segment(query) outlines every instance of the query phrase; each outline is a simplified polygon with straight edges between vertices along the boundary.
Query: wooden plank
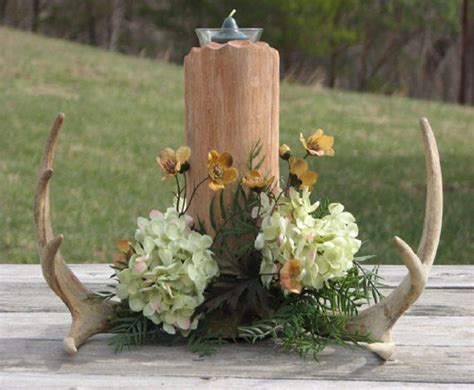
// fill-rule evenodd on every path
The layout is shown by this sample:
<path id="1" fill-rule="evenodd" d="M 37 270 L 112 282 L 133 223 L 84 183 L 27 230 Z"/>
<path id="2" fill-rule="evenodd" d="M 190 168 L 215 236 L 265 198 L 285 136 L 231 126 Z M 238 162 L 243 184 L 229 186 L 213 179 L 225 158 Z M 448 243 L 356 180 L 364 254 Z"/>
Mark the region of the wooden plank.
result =
<path id="1" fill-rule="evenodd" d="M 114 389 L 127 389 L 139 387 L 143 390 L 152 389 L 187 389 L 200 390 L 221 389 L 232 390 L 245 389 L 274 390 L 286 390 L 294 387 L 300 390 L 312 390 L 316 388 L 331 390 L 353 390 L 353 388 L 379 390 L 396 390 L 413 386 L 418 390 L 439 389 L 445 389 L 452 388 L 453 384 L 411 382 L 411 383 L 395 381 L 393 382 L 383 381 L 315 380 L 283 379 L 261 379 L 205 377 L 160 376 L 148 375 L 144 377 L 112 375 L 90 375 L 70 374 L 66 375 L 48 374 L 18 374 L 0 373 L 0 388 L 16 388 L 20 382 L 23 388 L 39 388 L 54 389 L 75 388 L 79 383 L 81 388 L 110 388 L 112 383 Z M 456 389 L 467 390 L 473 387 L 468 384 L 456 384 Z"/>
<path id="2" fill-rule="evenodd" d="M 45 282 L 39 282 L 38 283 L 6 284 L 0 282 L 0 312 L 66 312 L 67 308 L 62 302 L 48 287 Z M 434 289 L 426 289 L 417 302 L 406 315 L 427 316 L 474 316 L 474 290 L 468 289 L 450 289 L 446 290 Z M 88 283 L 87 286 L 94 290 L 99 290 L 104 289 L 104 286 L 96 283 Z M 383 289 L 384 295 L 388 295 L 391 290 Z M 17 298 L 21 296 L 21 301 Z"/>
<path id="3" fill-rule="evenodd" d="M 373 354 L 357 349 L 328 348 L 320 356 L 320 364 L 283 352 L 270 343 L 227 345 L 214 356 L 203 359 L 189 352 L 184 346 L 168 347 L 149 345 L 114 355 L 108 345 L 109 335 L 96 336 L 80 350 L 76 357 L 68 357 L 62 350 L 61 340 L 70 325 L 70 316 L 62 302 L 49 290 L 42 278 L 39 266 L 10 266 L 0 265 L 0 388 L 9 387 L 13 383 L 29 383 L 50 388 L 86 383 L 106 387 L 111 383 L 117 383 L 126 375 L 125 389 L 135 380 L 138 385 L 156 388 L 158 382 L 164 387 L 229 388 L 247 388 L 251 386 L 286 388 L 291 386 L 339 388 L 354 387 L 395 388 L 408 384 L 416 384 L 416 388 L 435 388 L 442 383 L 455 385 L 472 383 L 474 375 L 474 289 L 458 287 L 471 285 L 474 267 L 438 267 L 434 287 L 427 289 L 409 314 L 401 318 L 394 327 L 394 337 L 397 347 L 392 360 L 384 364 Z M 110 280 L 104 277 L 107 265 L 74 265 L 93 288 L 102 288 Z M 388 266 L 381 271 L 393 281 L 405 272 L 403 268 Z M 453 283 L 452 278 L 459 278 L 460 283 Z M 444 282 L 449 288 L 441 289 Z M 116 381 L 110 382 L 109 375 Z"/>
<path id="4" fill-rule="evenodd" d="M 111 353 L 110 348 L 100 336 L 88 342 L 74 357 L 67 356 L 62 349 L 62 344 L 55 340 L 5 339 L 0 342 L 0 365 L 3 373 L 32 374 L 44 374 L 53 373 L 61 375 L 114 375 L 191 377 L 263 379 L 337 380 L 341 379 L 359 381 L 383 381 L 453 383 L 471 383 L 474 373 L 472 359 L 474 348 L 454 346 L 447 347 L 435 346 L 430 347 L 398 346 L 392 360 L 384 363 L 371 352 L 330 347 L 321 353 L 319 363 L 283 352 L 270 343 L 261 343 L 257 346 L 245 344 L 226 345 L 215 355 L 205 358 L 201 358 L 187 350 L 185 346 L 168 347 L 152 345 L 148 345 L 118 354 Z"/>
<path id="5" fill-rule="evenodd" d="M 427 288 L 474 288 L 474 266 L 465 265 L 463 266 L 438 266 L 434 265 L 430 274 Z M 43 283 L 44 281 L 39 265 L 30 265 L 0 264 L 0 284 Z M 110 277 L 112 270 L 108 264 L 72 264 L 71 268 L 81 281 L 85 283 L 92 283 L 105 285 L 111 282 Z M 384 283 L 390 287 L 396 287 L 407 273 L 406 268 L 398 265 L 380 266 L 380 274 L 384 279 Z"/>
<path id="6" fill-rule="evenodd" d="M 474 317 L 467 317 L 407 316 L 401 318 L 395 326 L 393 336 L 397 345 L 430 346 L 467 346 L 474 347 Z M 69 313 L 0 313 L 0 340 L 11 339 L 15 338 L 56 340 L 60 342 L 66 333 L 71 323 L 71 317 Z M 109 337 L 103 334 L 103 338 Z"/>

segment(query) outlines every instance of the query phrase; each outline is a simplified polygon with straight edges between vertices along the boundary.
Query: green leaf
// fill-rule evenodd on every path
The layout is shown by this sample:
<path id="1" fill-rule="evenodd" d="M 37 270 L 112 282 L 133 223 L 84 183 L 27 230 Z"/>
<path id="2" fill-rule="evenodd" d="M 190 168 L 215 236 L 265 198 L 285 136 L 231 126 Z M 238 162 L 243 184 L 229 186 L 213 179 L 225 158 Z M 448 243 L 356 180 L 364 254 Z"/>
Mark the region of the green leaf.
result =
<path id="1" fill-rule="evenodd" d="M 224 191 L 221 191 L 220 194 L 220 209 L 221 217 L 224 221 L 226 218 L 225 202 L 224 195 Z"/>
<path id="2" fill-rule="evenodd" d="M 214 194 L 209 207 L 210 222 L 211 226 L 214 230 L 215 231 L 217 231 L 217 226 L 215 216 L 214 206 L 216 195 L 217 194 Z"/>

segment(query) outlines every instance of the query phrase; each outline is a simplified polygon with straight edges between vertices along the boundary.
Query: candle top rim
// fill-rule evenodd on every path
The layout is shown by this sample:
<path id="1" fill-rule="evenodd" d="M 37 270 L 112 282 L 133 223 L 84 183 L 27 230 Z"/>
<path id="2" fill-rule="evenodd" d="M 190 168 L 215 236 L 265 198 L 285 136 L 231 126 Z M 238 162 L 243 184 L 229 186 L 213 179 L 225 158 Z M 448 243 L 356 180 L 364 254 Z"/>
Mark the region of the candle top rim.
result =
<path id="1" fill-rule="evenodd" d="M 238 27 L 240 28 L 196 28 L 195 31 L 212 31 L 210 32 L 217 31 L 222 31 L 220 30 L 229 31 L 254 31 L 263 30 L 263 28 L 244 28 Z"/>

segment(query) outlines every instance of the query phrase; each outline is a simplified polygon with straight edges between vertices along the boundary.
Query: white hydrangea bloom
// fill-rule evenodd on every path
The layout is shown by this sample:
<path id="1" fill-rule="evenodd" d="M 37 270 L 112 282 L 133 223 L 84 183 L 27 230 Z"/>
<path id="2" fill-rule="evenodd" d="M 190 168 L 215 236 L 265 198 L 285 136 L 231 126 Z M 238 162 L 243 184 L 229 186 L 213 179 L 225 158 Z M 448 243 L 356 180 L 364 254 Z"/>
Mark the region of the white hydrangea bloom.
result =
<path id="1" fill-rule="evenodd" d="M 283 196 L 279 199 L 278 206 L 272 214 L 274 203 L 262 193 L 262 222 L 260 232 L 255 241 L 255 248 L 262 252 L 261 274 L 263 283 L 269 287 L 275 273 L 291 259 L 298 259 L 300 266 L 300 271 L 297 277 L 302 287 L 319 288 L 323 287 L 325 281 L 345 276 L 347 272 L 352 266 L 352 261 L 355 253 L 359 250 L 361 243 L 357 238 L 358 230 L 354 217 L 349 212 L 345 212 L 343 205 L 335 203 L 329 205 L 329 215 L 317 220 L 311 215 L 319 206 L 319 202 L 311 204 L 309 191 L 305 190 L 301 193 L 291 188 L 288 197 Z"/>
<path id="2" fill-rule="evenodd" d="M 163 324 L 163 329 L 170 334 L 175 334 L 177 330 L 184 334 L 197 327 L 198 318 L 191 321 L 194 310 L 204 301 L 203 292 L 212 278 L 218 275 L 219 271 L 217 263 L 213 258 L 210 249 L 213 241 L 211 237 L 191 230 L 193 219 L 187 215 L 180 216 L 175 208 L 168 208 L 164 214 L 157 211 L 152 211 L 149 218 L 138 218 L 137 223 L 138 227 L 135 236 L 137 243 L 134 248 L 136 253 L 130 259 L 128 268 L 118 272 L 117 296 L 121 299 L 128 299 L 130 309 L 137 312 L 142 311 L 144 315 L 156 324 Z"/>

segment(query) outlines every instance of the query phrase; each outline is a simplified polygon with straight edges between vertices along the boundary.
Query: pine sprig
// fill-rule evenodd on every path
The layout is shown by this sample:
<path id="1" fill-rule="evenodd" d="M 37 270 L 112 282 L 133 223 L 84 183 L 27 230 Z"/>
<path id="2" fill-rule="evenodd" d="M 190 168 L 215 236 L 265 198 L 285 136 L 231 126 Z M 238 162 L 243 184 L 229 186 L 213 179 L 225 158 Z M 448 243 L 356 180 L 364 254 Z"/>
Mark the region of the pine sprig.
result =
<path id="1" fill-rule="evenodd" d="M 120 352 L 125 348 L 129 348 L 133 346 L 143 345 L 148 340 L 154 340 L 159 339 L 162 341 L 170 340 L 170 336 L 164 333 L 160 327 L 144 316 L 142 312 L 133 312 L 128 307 L 128 301 L 124 299 L 117 308 L 117 317 L 111 322 L 109 332 L 110 333 L 114 334 L 109 344 L 113 347 L 115 352 Z"/>
<path id="2" fill-rule="evenodd" d="M 189 335 L 187 339 L 188 343 L 187 344 L 190 351 L 197 354 L 201 357 L 209 356 L 217 352 L 218 349 L 226 342 L 223 338 L 219 336 L 214 334 L 210 331 L 203 333 L 198 330 L 196 330 Z"/>
<path id="3" fill-rule="evenodd" d="M 287 351 L 294 351 L 303 356 L 310 356 L 317 360 L 317 355 L 330 343 L 341 345 L 346 347 L 359 344 L 361 342 L 373 342 L 369 334 L 355 334 L 348 332 L 345 325 L 347 318 L 357 314 L 360 307 L 365 303 L 369 303 L 373 299 L 376 303 L 380 297 L 377 271 L 366 271 L 355 259 L 353 267 L 345 277 L 337 281 L 328 282 L 321 290 L 306 289 L 299 295 L 288 295 L 280 308 L 271 318 L 258 321 L 249 326 L 240 326 L 239 331 L 239 336 L 252 343 L 270 337 Z"/>

